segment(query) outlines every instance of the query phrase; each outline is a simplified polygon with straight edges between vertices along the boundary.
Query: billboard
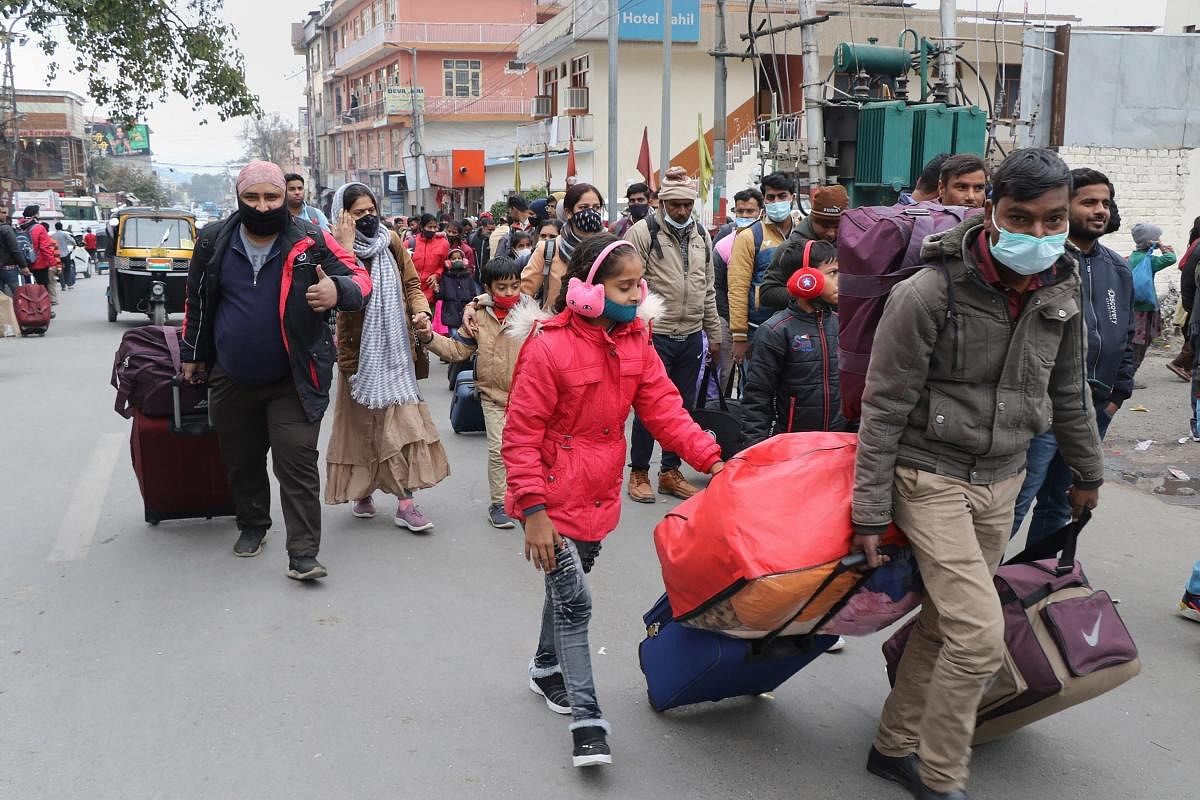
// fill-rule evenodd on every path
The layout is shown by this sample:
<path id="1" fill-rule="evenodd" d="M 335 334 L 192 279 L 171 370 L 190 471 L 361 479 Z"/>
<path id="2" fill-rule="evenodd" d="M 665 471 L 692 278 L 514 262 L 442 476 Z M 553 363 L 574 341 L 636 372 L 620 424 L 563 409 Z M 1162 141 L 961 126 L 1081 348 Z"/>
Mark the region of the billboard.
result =
<path id="1" fill-rule="evenodd" d="M 126 126 L 107 122 L 96 122 L 91 124 L 91 137 L 94 147 L 106 156 L 151 155 L 148 125 L 142 124 Z"/>
<path id="2" fill-rule="evenodd" d="M 664 29 L 664 0 L 634 0 L 621 4 L 618 11 L 619 19 L 619 40 L 628 41 L 662 42 Z M 697 43 L 700 39 L 700 0 L 672 0 L 672 41 L 676 43 Z"/>
<path id="3" fill-rule="evenodd" d="M 417 87 L 411 90 L 408 86 L 390 85 L 385 88 L 384 104 L 386 115 L 413 114 L 414 98 L 416 105 L 416 112 L 424 113 L 425 103 L 424 87 Z"/>

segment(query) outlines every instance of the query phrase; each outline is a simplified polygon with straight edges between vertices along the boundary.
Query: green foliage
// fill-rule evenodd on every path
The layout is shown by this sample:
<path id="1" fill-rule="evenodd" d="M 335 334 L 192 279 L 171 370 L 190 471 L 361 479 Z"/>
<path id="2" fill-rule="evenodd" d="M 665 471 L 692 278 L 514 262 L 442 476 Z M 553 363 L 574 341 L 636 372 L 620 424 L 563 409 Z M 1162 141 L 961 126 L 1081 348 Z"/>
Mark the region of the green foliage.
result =
<path id="1" fill-rule="evenodd" d="M 259 112 L 259 98 L 246 86 L 243 56 L 236 46 L 236 32 L 220 19 L 221 0 L 17 0 L 0 0 L 0 17 L 8 23 L 23 18 L 12 30 L 19 32 L 27 28 L 47 55 L 54 57 L 62 41 L 69 42 L 75 50 L 71 62 L 53 61 L 45 80 L 50 85 L 60 66 L 88 78 L 88 94 L 100 104 L 107 106 L 110 118 L 127 122 L 144 117 L 147 110 L 173 92 L 191 100 L 196 110 L 212 108 L 221 120 Z"/>
<path id="2" fill-rule="evenodd" d="M 168 195 L 156 176 L 152 173 L 124 163 L 120 163 L 120 159 L 100 158 L 92 161 L 92 173 L 96 181 L 108 191 L 135 194 L 142 202 L 153 205 L 163 205 L 169 200 Z"/>
<path id="3" fill-rule="evenodd" d="M 197 203 L 211 202 L 219 204 L 223 203 L 231 188 L 228 175 L 221 173 L 216 174 L 194 174 L 189 184 L 184 187 Z"/>

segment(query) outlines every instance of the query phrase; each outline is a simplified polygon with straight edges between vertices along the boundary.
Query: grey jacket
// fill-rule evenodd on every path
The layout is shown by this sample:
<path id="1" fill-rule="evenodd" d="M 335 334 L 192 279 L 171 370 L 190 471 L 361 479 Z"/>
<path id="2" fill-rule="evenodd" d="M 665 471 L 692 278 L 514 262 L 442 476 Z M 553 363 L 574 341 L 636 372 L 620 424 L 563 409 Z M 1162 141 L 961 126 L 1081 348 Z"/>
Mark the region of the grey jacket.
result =
<path id="1" fill-rule="evenodd" d="M 1016 322 L 1010 319 L 1005 296 L 981 279 L 971 247 L 984 228 L 977 217 L 924 241 L 923 258 L 932 266 L 896 286 L 891 292 L 875 337 L 863 400 L 852 512 L 855 528 L 865 533 L 879 530 L 892 519 L 894 468 L 900 464 L 978 484 L 996 483 L 1023 470 L 1030 439 L 1051 428 L 1079 487 L 1094 488 L 1102 483 L 1103 465 L 1100 440 L 1085 374 L 1086 335 L 1081 307 L 1081 284 L 1074 260 L 1066 255 L 1040 276 L 1043 285 L 1030 295 Z M 956 314 L 948 316 L 951 285 Z"/>
<path id="2" fill-rule="evenodd" d="M 648 218 L 634 223 L 623 237 L 632 243 L 645 262 L 645 279 L 651 291 L 661 296 L 666 305 L 666 313 L 654 324 L 654 333 L 671 336 L 691 335 L 703 329 L 711 341 L 720 339 L 721 329 L 717 312 L 714 269 L 711 260 L 711 243 L 705 230 L 695 222 L 686 231 L 686 246 L 681 246 L 679 234 L 667 225 L 660 226 L 657 236 L 662 255 L 654 251 Z"/>

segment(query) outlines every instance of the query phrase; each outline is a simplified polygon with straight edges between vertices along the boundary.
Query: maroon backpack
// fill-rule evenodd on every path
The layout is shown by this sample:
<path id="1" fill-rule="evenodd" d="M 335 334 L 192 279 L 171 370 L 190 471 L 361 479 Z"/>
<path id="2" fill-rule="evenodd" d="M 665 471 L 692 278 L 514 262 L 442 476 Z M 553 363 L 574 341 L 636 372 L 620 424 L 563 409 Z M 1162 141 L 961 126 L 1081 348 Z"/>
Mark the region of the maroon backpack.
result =
<path id="1" fill-rule="evenodd" d="M 126 331 L 115 356 L 110 384 L 118 390 L 114 410 L 125 418 L 132 417 L 134 408 L 147 416 L 174 417 L 173 386 L 182 371 L 180 348 L 182 329 L 172 326 L 143 326 Z M 180 413 L 186 416 L 207 409 L 208 396 L 206 387 L 183 384 L 180 388 Z"/>
<path id="2" fill-rule="evenodd" d="M 887 297 L 893 287 L 924 267 L 921 251 L 923 241 L 928 236 L 956 226 L 979 209 L 956 206 L 944 206 L 932 200 L 912 205 L 859 207 L 845 211 L 840 220 L 837 245 L 839 270 L 838 285 L 839 346 L 838 353 L 840 388 L 844 416 L 849 420 L 859 419 L 871 349 Z"/>

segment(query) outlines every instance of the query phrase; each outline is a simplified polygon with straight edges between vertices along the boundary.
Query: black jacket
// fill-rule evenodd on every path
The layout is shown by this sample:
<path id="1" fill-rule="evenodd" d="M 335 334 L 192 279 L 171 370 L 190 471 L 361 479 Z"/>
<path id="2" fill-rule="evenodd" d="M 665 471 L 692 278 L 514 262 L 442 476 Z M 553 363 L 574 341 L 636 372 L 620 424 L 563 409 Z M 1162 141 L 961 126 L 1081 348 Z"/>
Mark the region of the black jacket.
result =
<path id="1" fill-rule="evenodd" d="M 284 255 L 282 289 L 279 307 L 285 347 L 288 351 L 293 377 L 301 402 L 310 421 L 319 421 L 328 405 L 328 397 L 336 355 L 326 315 L 313 312 L 305 297 L 307 289 L 317 281 L 315 272 L 318 265 L 336 283 L 338 291 L 338 311 L 361 311 L 371 290 L 370 274 L 326 232 L 306 221 L 289 215 L 290 222 L 280 235 L 280 249 Z M 220 269 L 231 235 L 237 235 L 241 216 L 236 212 L 229 217 L 205 226 L 199 234 L 189 269 L 182 347 L 182 361 L 211 365 L 217 361 L 213 325 L 221 298 Z"/>
<path id="2" fill-rule="evenodd" d="M 743 429 L 747 446 L 758 443 L 777 433 L 804 431 L 846 431 L 854 429 L 842 415 L 838 378 L 838 323 L 836 314 L 827 308 L 820 307 L 814 312 L 805 312 L 793 301 L 786 309 L 776 313 L 757 329 L 743 400 Z"/>
<path id="3" fill-rule="evenodd" d="M 1181 304 L 1188 313 L 1183 328 L 1185 336 L 1190 336 L 1191 321 L 1194 317 L 1195 305 L 1195 296 L 1198 288 L 1196 277 L 1197 266 L 1200 265 L 1200 247 L 1193 244 L 1185 251 L 1184 258 L 1181 264 L 1180 293 Z"/>
<path id="4" fill-rule="evenodd" d="M 1112 401 L 1119 406 L 1132 395 L 1135 367 L 1132 343 L 1134 326 L 1132 273 L 1124 258 L 1097 241 L 1090 255 L 1073 250 L 1072 255 L 1078 259 L 1082 285 L 1083 304 L 1087 331 L 1087 377 L 1096 407 L 1100 408 Z"/>
<path id="5" fill-rule="evenodd" d="M 23 269 L 27 269 L 29 264 L 17 240 L 15 231 L 11 225 L 3 223 L 0 227 L 0 267 L 18 266 Z"/>

